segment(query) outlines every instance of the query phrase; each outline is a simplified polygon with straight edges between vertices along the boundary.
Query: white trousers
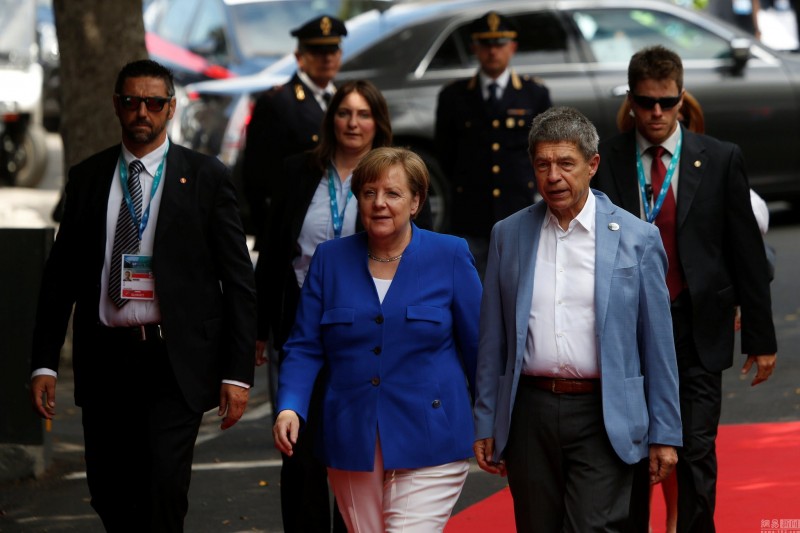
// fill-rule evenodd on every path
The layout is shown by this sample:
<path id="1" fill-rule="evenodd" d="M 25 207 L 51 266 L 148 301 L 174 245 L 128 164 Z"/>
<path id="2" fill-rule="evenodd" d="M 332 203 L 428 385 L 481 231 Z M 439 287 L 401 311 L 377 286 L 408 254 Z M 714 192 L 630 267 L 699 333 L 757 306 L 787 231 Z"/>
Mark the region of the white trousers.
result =
<path id="1" fill-rule="evenodd" d="M 377 441 L 373 472 L 358 472 L 328 468 L 328 477 L 349 533 L 430 533 L 443 531 L 461 492 L 469 469 L 469 461 L 463 460 L 437 466 L 414 469 L 384 470 L 380 441 Z"/>

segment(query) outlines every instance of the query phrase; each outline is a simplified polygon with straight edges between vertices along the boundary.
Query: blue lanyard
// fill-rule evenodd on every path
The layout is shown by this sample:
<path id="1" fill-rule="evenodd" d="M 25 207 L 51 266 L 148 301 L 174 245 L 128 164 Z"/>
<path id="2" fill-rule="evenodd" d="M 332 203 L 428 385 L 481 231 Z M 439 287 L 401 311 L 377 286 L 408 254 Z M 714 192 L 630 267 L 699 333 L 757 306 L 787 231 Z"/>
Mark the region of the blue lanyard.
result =
<path id="1" fill-rule="evenodd" d="M 138 238 L 140 242 L 149 219 L 150 207 L 159 185 L 161 179 L 166 158 L 169 146 L 169 140 L 167 140 L 167 147 L 161 162 L 155 174 L 147 207 L 143 212 L 141 220 L 137 220 L 137 216 L 127 184 L 128 176 L 128 170 L 123 157 L 120 153 L 119 162 L 120 179 L 124 198 L 134 224 L 138 226 Z"/>
<path id="2" fill-rule="evenodd" d="M 682 144 L 682 129 L 677 142 L 675 151 L 672 155 L 661 190 L 655 200 L 651 209 L 647 196 L 645 176 L 639 148 L 637 142 L 636 153 L 637 170 L 641 196 L 647 221 L 651 223 L 655 220 L 661 208 L 667 193 L 670 188 L 673 175 L 678 163 L 680 156 Z M 652 194 L 656 194 L 655 190 Z"/>
<path id="3" fill-rule="evenodd" d="M 339 178 L 332 164 L 328 166 L 328 177 L 330 204 L 333 228 L 334 232 L 334 238 L 340 238 L 342 233 L 344 214 L 347 207 L 347 204 L 353 195 L 352 190 L 348 191 L 344 206 L 340 212 L 338 208 L 338 203 L 335 183 L 335 179 Z"/>

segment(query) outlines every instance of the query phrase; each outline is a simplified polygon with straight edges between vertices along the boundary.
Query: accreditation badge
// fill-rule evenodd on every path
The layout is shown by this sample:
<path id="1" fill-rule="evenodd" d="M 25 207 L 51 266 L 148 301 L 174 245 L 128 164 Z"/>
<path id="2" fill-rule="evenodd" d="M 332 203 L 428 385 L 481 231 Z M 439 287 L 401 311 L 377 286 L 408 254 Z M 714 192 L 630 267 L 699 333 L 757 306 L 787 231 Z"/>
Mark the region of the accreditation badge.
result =
<path id="1" fill-rule="evenodd" d="M 121 273 L 122 277 L 121 284 L 121 295 L 123 299 L 140 300 L 154 300 L 155 288 L 152 266 L 152 256 L 146 255 L 141 255 L 123 254 L 121 259 L 122 263 Z"/>

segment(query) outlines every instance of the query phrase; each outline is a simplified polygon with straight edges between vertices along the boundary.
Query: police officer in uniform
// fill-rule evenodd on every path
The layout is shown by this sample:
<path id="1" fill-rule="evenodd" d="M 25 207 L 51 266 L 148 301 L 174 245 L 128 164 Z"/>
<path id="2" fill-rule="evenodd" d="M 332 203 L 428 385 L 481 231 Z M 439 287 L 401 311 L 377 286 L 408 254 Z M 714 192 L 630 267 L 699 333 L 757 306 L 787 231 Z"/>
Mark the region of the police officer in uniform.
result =
<path id="1" fill-rule="evenodd" d="M 452 188 L 453 206 L 450 231 L 467 238 L 481 276 L 485 269 L 490 231 L 494 223 L 534 202 L 535 184 L 527 150 L 529 131 L 534 117 L 551 106 L 548 89 L 527 76 L 518 76 L 508 65 L 517 48 L 517 31 L 510 20 L 493 10 L 471 23 L 472 50 L 480 64 L 479 70 L 473 77 L 451 83 L 439 93 L 435 137 L 439 162 Z"/>
<path id="2" fill-rule="evenodd" d="M 299 68 L 289 82 L 265 92 L 257 98 L 248 128 L 242 168 L 245 194 L 250 208 L 250 215 L 256 236 L 256 250 L 264 237 L 268 220 L 268 203 L 276 179 L 280 179 L 285 157 L 315 148 L 318 141 L 320 128 L 327 105 L 335 91 L 333 81 L 341 65 L 340 39 L 348 33 L 342 20 L 329 16 L 320 16 L 291 31 L 291 35 L 299 40 L 295 55 Z"/>

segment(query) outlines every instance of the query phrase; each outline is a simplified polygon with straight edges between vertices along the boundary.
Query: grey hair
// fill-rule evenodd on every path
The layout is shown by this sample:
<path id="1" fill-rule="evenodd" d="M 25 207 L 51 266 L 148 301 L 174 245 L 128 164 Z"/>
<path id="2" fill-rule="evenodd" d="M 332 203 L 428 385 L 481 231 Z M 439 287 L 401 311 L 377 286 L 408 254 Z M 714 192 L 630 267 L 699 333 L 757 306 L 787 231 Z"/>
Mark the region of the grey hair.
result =
<path id="1" fill-rule="evenodd" d="M 571 107 L 562 106 L 560 107 L 553 107 L 535 117 L 528 137 L 529 147 L 529 155 L 533 157 L 537 142 L 571 142 L 575 144 L 587 161 L 598 153 L 599 136 L 595 127 L 589 119 L 578 110 Z"/>

